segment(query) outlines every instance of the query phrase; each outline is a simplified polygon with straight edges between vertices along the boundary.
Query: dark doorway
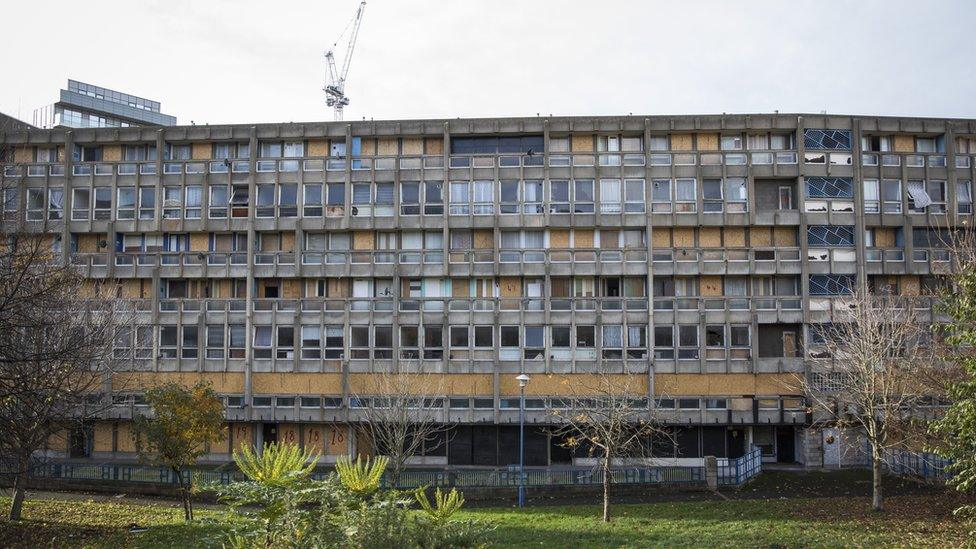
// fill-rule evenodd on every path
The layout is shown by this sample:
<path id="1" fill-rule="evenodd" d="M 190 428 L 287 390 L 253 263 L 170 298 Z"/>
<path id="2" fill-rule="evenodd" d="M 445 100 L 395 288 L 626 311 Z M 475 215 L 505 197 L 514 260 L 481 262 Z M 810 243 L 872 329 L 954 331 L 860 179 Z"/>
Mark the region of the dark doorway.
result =
<path id="1" fill-rule="evenodd" d="M 278 428 L 277 424 L 269 424 L 265 423 L 267 424 L 263 424 L 262 435 L 263 433 L 263 444 L 272 444 L 277 443 L 278 439 Z"/>
<path id="2" fill-rule="evenodd" d="M 69 430 L 69 458 L 86 458 L 91 457 L 91 448 L 92 430 L 91 426 L 77 426 Z"/>
<path id="3" fill-rule="evenodd" d="M 784 463 L 793 463 L 796 461 L 795 456 L 795 444 L 794 437 L 795 431 L 793 427 L 787 427 L 781 426 L 776 428 L 777 462 Z"/>
<path id="4" fill-rule="evenodd" d="M 702 456 L 713 456 L 719 458 L 727 458 L 726 439 L 726 427 L 702 427 Z"/>
<path id="5" fill-rule="evenodd" d="M 731 459 L 736 459 L 745 454 L 745 431 L 741 429 L 729 429 L 727 432 L 727 437 L 728 457 Z"/>
<path id="6" fill-rule="evenodd" d="M 452 465 L 471 465 L 473 460 L 472 451 L 472 428 L 468 426 L 459 426 L 454 428 L 450 436 L 448 454 L 448 463 Z"/>
<path id="7" fill-rule="evenodd" d="M 550 455 L 552 465 L 567 465 L 572 464 L 572 449 L 566 445 L 566 438 L 562 437 L 552 436 L 550 443 Z"/>

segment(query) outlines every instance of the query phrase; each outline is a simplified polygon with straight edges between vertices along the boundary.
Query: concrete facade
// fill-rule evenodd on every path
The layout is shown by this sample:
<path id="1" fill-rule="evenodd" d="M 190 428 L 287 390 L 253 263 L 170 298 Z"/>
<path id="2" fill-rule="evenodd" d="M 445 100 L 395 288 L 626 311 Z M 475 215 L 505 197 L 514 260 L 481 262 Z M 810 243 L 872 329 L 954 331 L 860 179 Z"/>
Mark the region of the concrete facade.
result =
<path id="1" fill-rule="evenodd" d="M 212 459 L 225 459 L 235 446 L 290 439 L 332 456 L 355 451 L 356 396 L 371 373 L 395 368 L 436 373 L 443 379 L 441 394 L 428 394 L 431 413 L 458 425 L 449 443 L 416 458 L 422 464 L 507 465 L 517 447 L 518 374 L 527 373 L 528 460 L 538 465 L 567 463 L 575 459 L 543 429 L 568 393 L 567 387 L 601 371 L 639 381 L 646 406 L 666 410 L 679 431 L 677 449 L 663 450 L 662 459 L 700 461 L 702 456 L 734 457 L 751 443 L 761 445 L 768 460 L 823 462 L 797 376 L 817 375 L 818 347 L 809 326 L 829 321 L 844 302 L 844 288 L 861 281 L 932 308 L 925 291 L 948 257 L 931 243 L 929 229 L 971 220 L 976 121 L 777 113 L 748 115 L 515 118 L 41 130 L 0 133 L 6 204 L 4 228 L 50 233 L 64 257 L 93 279 L 112 280 L 147 320 L 118 351 L 132 354 L 135 372 L 126 379 L 112 415 L 52 450 L 123 459 L 134 451 L 126 420 L 140 409 L 139 387 L 160 380 L 209 380 L 226 399 L 229 437 Z"/>

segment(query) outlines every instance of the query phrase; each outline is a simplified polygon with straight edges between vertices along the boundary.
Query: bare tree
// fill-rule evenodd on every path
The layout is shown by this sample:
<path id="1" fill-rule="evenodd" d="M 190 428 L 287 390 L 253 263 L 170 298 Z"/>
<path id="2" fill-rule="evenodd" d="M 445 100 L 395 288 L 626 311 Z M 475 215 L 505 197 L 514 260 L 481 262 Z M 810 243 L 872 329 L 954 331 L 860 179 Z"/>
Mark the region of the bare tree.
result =
<path id="1" fill-rule="evenodd" d="M 4 232 L 0 260 L 0 433 L 0 451 L 13 466 L 14 494 L 9 516 L 13 521 L 20 518 L 31 461 L 51 436 L 91 418 L 111 405 L 111 399 L 97 397 L 110 383 L 110 374 L 124 357 L 113 355 L 113 340 L 132 317 L 110 295 L 111 290 L 86 283 L 75 269 L 63 263 L 50 246 L 50 235 L 38 234 L 29 235 Z"/>
<path id="2" fill-rule="evenodd" d="M 409 458 L 420 453 L 425 447 L 428 452 L 446 444 L 450 424 L 442 421 L 429 404 L 429 398 L 443 394 L 441 376 L 428 373 L 410 373 L 401 369 L 397 371 L 370 373 L 361 392 L 354 395 L 362 407 L 359 432 L 370 440 L 374 454 L 386 456 L 390 459 L 388 467 L 391 485 L 396 486 Z"/>
<path id="3" fill-rule="evenodd" d="M 813 404 L 815 424 L 836 426 L 839 430 L 856 432 L 868 444 L 873 481 L 872 509 L 883 511 L 882 467 L 895 449 L 919 450 L 925 443 L 924 408 L 931 397 L 928 389 L 920 381 L 927 378 L 933 362 L 927 329 L 923 325 L 913 304 L 894 297 L 872 295 L 862 289 L 853 294 L 846 309 L 839 312 L 832 323 L 816 325 L 813 329 L 822 341 L 825 358 L 813 365 L 803 381 L 804 389 Z"/>
<path id="4" fill-rule="evenodd" d="M 557 424 L 552 430 L 552 434 L 564 440 L 564 446 L 575 450 L 582 448 L 592 457 L 597 459 L 597 465 L 602 475 L 603 499 L 603 521 L 611 521 L 610 504 L 613 465 L 628 460 L 640 460 L 651 456 L 651 447 L 654 442 L 674 444 L 673 431 L 664 424 L 664 413 L 649 403 L 641 380 L 637 374 L 611 374 L 602 372 L 591 376 L 582 376 L 566 386 L 571 397 L 568 409 L 555 409 L 551 412 Z"/>

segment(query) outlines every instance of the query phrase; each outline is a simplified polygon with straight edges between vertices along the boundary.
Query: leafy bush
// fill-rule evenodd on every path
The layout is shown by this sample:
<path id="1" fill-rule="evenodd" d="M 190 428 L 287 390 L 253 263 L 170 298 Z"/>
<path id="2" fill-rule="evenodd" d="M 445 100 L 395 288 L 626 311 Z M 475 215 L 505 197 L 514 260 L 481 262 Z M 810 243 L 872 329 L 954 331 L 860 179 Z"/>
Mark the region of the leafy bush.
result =
<path id="1" fill-rule="evenodd" d="M 223 541 L 224 546 L 239 549 L 262 547 L 305 547 L 371 549 L 443 549 L 484 547 L 487 543 L 488 529 L 482 523 L 454 521 L 449 519 L 464 503 L 463 496 L 455 490 L 445 494 L 438 488 L 431 503 L 422 489 L 412 492 L 379 489 L 388 461 L 382 457 L 366 460 L 343 457 L 337 462 L 336 473 L 321 481 L 311 480 L 310 475 L 319 457 L 299 451 L 295 445 L 267 445 L 259 456 L 247 449 L 233 455 L 248 481 L 213 487 L 221 501 L 250 520 L 241 521 Z M 416 502 L 422 507 L 420 513 L 410 509 Z"/>

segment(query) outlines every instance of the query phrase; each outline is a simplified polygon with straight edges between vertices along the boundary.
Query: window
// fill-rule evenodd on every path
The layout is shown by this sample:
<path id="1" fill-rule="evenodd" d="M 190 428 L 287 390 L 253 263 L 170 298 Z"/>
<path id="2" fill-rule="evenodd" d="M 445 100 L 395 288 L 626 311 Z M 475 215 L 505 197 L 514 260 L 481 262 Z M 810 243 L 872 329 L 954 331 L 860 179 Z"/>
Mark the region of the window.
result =
<path id="1" fill-rule="evenodd" d="M 469 326 L 452 326 L 450 329 L 449 341 L 452 348 L 469 348 Z"/>
<path id="2" fill-rule="evenodd" d="M 883 213 L 900 214 L 902 211 L 902 203 L 901 180 L 891 180 L 887 179 L 881 181 L 881 191 L 882 209 Z"/>
<path id="3" fill-rule="evenodd" d="M 374 214 L 377 216 L 391 216 L 395 213 L 393 207 L 395 199 L 395 189 L 393 183 L 376 183 L 375 211 Z"/>
<path id="4" fill-rule="evenodd" d="M 224 357 L 224 326 L 221 324 L 217 325 L 207 325 L 206 348 L 206 358 L 211 359 L 220 359 Z"/>
<path id="5" fill-rule="evenodd" d="M 853 192 L 853 181 L 851 178 L 829 177 L 821 177 L 811 176 L 805 178 L 806 189 L 808 198 L 839 198 L 852 199 L 854 195 Z"/>
<path id="6" fill-rule="evenodd" d="M 177 358 L 177 346 L 178 334 L 176 326 L 160 326 L 159 346 L 160 358 L 167 359 Z"/>
<path id="7" fill-rule="evenodd" d="M 728 400 L 724 398 L 705 398 L 705 405 L 706 409 L 711 410 L 724 410 L 728 408 Z"/>
<path id="8" fill-rule="evenodd" d="M 700 399 L 696 398 L 678 398 L 678 408 L 686 410 L 696 410 L 700 409 Z"/>
<path id="9" fill-rule="evenodd" d="M 864 195 L 864 209 L 865 213 L 880 213 L 880 202 L 879 181 L 875 179 L 866 179 L 863 181 Z"/>
<path id="10" fill-rule="evenodd" d="M 226 218 L 228 214 L 228 188 L 224 185 L 210 185 L 209 190 L 210 194 L 208 214 L 209 218 Z"/>
<path id="11" fill-rule="evenodd" d="M 163 219 L 180 219 L 182 216 L 182 207 L 183 203 L 182 199 L 183 189 L 175 186 L 163 187 Z"/>
<path id="12" fill-rule="evenodd" d="M 341 359 L 343 356 L 344 343 L 343 326 L 325 326 L 325 359 Z"/>
<path id="13" fill-rule="evenodd" d="M 184 325 L 182 328 L 182 346 L 181 357 L 185 359 L 197 358 L 198 354 L 198 326 L 192 326 Z"/>
<path id="14" fill-rule="evenodd" d="M 3 208 L 4 212 L 16 212 L 20 206 L 20 190 L 17 188 L 7 188 L 3 190 Z"/>
<path id="15" fill-rule="evenodd" d="M 652 182 L 652 212 L 657 213 L 668 213 L 672 211 L 671 192 L 671 181 L 667 179 L 654 179 Z"/>
<path id="16" fill-rule="evenodd" d="M 850 226 L 814 225 L 808 227 L 808 245 L 813 246 L 826 246 L 830 247 L 834 246 L 849 247 L 854 247 L 854 227 Z"/>
<path id="17" fill-rule="evenodd" d="M 202 187 L 198 185 L 185 186 L 185 219 L 201 219 L 202 194 Z"/>
<path id="18" fill-rule="evenodd" d="M 245 357 L 245 344 L 246 334 L 244 325 L 229 325 L 228 328 L 229 339 L 228 344 L 228 350 L 229 358 L 234 359 L 241 359 Z"/>
<path id="19" fill-rule="evenodd" d="M 721 179 L 713 178 L 707 178 L 703 180 L 703 208 L 704 212 L 709 213 L 722 212 L 724 208 L 723 188 Z"/>
<path id="20" fill-rule="evenodd" d="M 621 181 L 618 179 L 600 179 L 600 209 L 601 213 L 621 213 Z"/>
<path id="21" fill-rule="evenodd" d="M 804 145 L 806 149 L 817 150 L 851 150 L 851 130 L 815 129 L 804 129 Z"/>
<path id="22" fill-rule="evenodd" d="M 550 183 L 550 213 L 570 213 L 570 200 L 569 181 L 561 180 L 552 180 Z"/>
<path id="23" fill-rule="evenodd" d="M 539 180 L 526 180 L 522 182 L 522 198 L 523 204 L 522 209 L 525 214 L 540 214 L 544 213 L 543 206 L 543 182 Z"/>
<path id="24" fill-rule="evenodd" d="M 642 179 L 627 179 L 624 181 L 625 187 L 625 212 L 630 213 L 645 213 L 645 181 Z"/>
<path id="25" fill-rule="evenodd" d="M 373 359 L 392 359 L 392 353 L 393 341 L 392 332 L 392 326 L 374 326 L 373 333 L 374 337 L 373 348 Z"/>
<path id="26" fill-rule="evenodd" d="M 672 360 L 675 358 L 673 332 L 673 326 L 656 326 L 654 328 L 654 349 L 655 359 L 668 360 Z"/>
<path id="27" fill-rule="evenodd" d="M 721 136 L 720 144 L 721 150 L 742 150 L 742 137 L 739 135 L 732 135 L 730 136 Z"/>
<path id="28" fill-rule="evenodd" d="M 322 216 L 322 197 L 322 184 L 307 184 L 303 186 L 303 215 L 306 217 L 318 217 Z"/>
<path id="29" fill-rule="evenodd" d="M 400 215 L 420 215 L 420 182 L 402 182 L 400 189 Z"/>
<path id="30" fill-rule="evenodd" d="M 854 286 L 854 279 L 853 275 L 837 275 L 830 274 L 826 275 L 809 275 L 809 291 L 810 295 L 824 296 L 841 295 L 850 295 Z"/>
<path id="31" fill-rule="evenodd" d="M 531 359 L 540 359 L 544 358 L 544 334 L 545 330 L 543 326 L 525 326 L 524 331 L 525 340 L 524 347 L 524 358 L 528 360 Z"/>
<path id="32" fill-rule="evenodd" d="M 255 359 L 270 359 L 272 356 L 271 350 L 272 344 L 272 330 L 271 326 L 254 326 L 254 339 L 253 343 Z"/>
<path id="33" fill-rule="evenodd" d="M 321 358 L 321 328 L 317 325 L 303 325 L 301 328 L 301 358 L 306 359 L 317 359 Z"/>
<path id="34" fill-rule="evenodd" d="M 608 359 L 616 359 L 618 360 L 623 358 L 623 327 L 619 325 L 604 325 L 602 328 L 602 338 L 603 358 Z M 557 328 L 554 325 L 553 329 Z"/>
<path id="35" fill-rule="evenodd" d="M 474 326 L 474 344 L 476 348 L 490 348 L 494 347 L 493 332 L 493 326 Z"/>
<path id="36" fill-rule="evenodd" d="M 747 183 L 745 178 L 737 177 L 725 178 L 725 189 L 727 208 L 729 212 L 743 212 L 747 209 L 746 205 L 748 193 L 747 192 Z"/>
<path id="37" fill-rule="evenodd" d="M 50 188 L 48 191 L 48 219 L 55 220 L 63 219 L 64 215 L 63 211 L 64 205 L 64 189 L 60 188 Z"/>
<path id="38" fill-rule="evenodd" d="M 971 181 L 967 180 L 961 180 L 956 183 L 957 214 L 973 214 L 973 201 Z"/>
<path id="39" fill-rule="evenodd" d="M 575 213 L 594 213 L 594 180 L 574 180 L 574 187 L 573 207 Z"/>
<path id="40" fill-rule="evenodd" d="M 695 212 L 697 209 L 696 203 L 697 199 L 696 186 L 696 179 L 682 179 L 680 178 L 675 180 L 675 212 Z"/>
<path id="41" fill-rule="evenodd" d="M 699 325 L 678 325 L 679 343 L 678 359 L 699 359 L 699 345 L 698 341 L 699 335 Z"/>
<path id="42" fill-rule="evenodd" d="M 89 219 L 91 203 L 90 200 L 90 189 L 84 188 L 73 189 L 72 195 L 71 218 L 73 220 L 87 220 Z"/>
<path id="43" fill-rule="evenodd" d="M 280 184 L 278 188 L 279 196 L 278 195 L 279 216 L 284 218 L 291 217 L 297 217 L 297 212 L 298 184 Z"/>
<path id="44" fill-rule="evenodd" d="M 153 219 L 155 216 L 155 200 L 156 196 L 154 187 L 139 187 L 139 219 Z"/>
<path id="45" fill-rule="evenodd" d="M 926 187 L 927 193 L 931 202 L 929 209 L 929 213 L 944 213 L 947 211 L 946 206 L 947 201 L 946 186 L 946 181 L 941 181 L 931 180 L 927 182 Z"/>
<path id="46" fill-rule="evenodd" d="M 439 181 L 424 181 L 424 215 L 443 215 L 443 182 Z"/>

